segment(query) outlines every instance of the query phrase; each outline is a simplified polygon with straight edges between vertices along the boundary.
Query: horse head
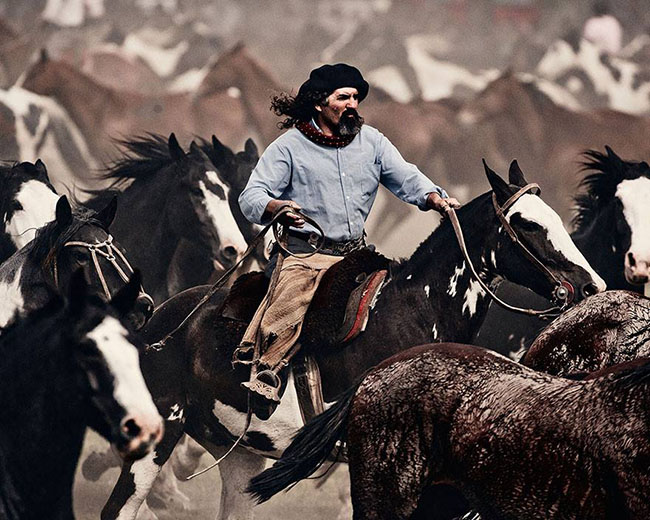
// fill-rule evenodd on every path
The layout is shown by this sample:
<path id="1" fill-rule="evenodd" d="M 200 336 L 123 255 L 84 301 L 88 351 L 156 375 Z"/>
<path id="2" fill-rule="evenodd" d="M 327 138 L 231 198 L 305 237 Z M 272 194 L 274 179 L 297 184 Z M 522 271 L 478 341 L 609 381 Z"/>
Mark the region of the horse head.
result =
<path id="1" fill-rule="evenodd" d="M 205 233 L 210 236 L 214 261 L 218 270 L 227 269 L 233 265 L 247 248 L 247 244 L 234 217 L 231 204 L 233 198 L 232 189 L 223 173 L 224 169 L 219 167 L 203 149 L 192 140 L 188 157 L 190 165 L 185 176 L 188 188 L 189 200 L 195 215 Z"/>
<path id="2" fill-rule="evenodd" d="M 2 194 L 0 201 L 0 220 L 4 226 L 0 234 L 0 262 L 6 259 L 33 239 L 37 229 L 54 219 L 54 212 L 58 196 L 51 184 L 44 163 L 39 159 L 36 163 L 24 162 L 8 166 L 0 165 L 0 190 Z"/>
<path id="3" fill-rule="evenodd" d="M 115 215 L 117 204 L 115 197 L 105 208 L 99 211 L 80 209 L 73 211 L 66 197 L 62 196 L 56 204 L 55 219 L 38 231 L 36 237 L 27 248 L 26 260 L 40 266 L 40 275 L 53 290 L 58 290 L 69 285 L 73 273 L 81 267 L 90 283 L 90 290 L 106 300 L 128 280 L 127 276 L 132 270 L 122 250 L 109 233 L 109 227 Z M 134 327 L 141 328 L 153 313 L 153 301 L 142 289 L 129 316 Z M 33 271 L 24 268 L 21 283 L 28 284 L 36 281 L 29 278 L 34 276 Z"/>
<path id="4" fill-rule="evenodd" d="M 124 320 L 133 310 L 139 296 L 141 284 L 139 272 L 134 273 L 128 283 L 121 288 L 108 303 L 93 295 L 92 287 L 87 284 L 83 270 L 79 269 L 71 276 L 64 313 L 71 329 L 71 339 L 66 344 L 78 369 L 81 394 L 87 396 L 86 403 L 90 425 L 115 446 L 122 457 L 130 460 L 140 458 L 148 453 L 162 438 L 163 423 L 145 383 L 140 369 L 139 353 L 142 343 L 129 329 Z"/>
<path id="5" fill-rule="evenodd" d="M 495 255 L 491 260 L 501 275 L 513 282 L 527 287 L 541 295 L 560 303 L 582 300 L 586 297 L 605 290 L 606 284 L 590 265 L 574 244 L 556 212 L 541 199 L 537 185 L 528 183 L 516 161 L 511 162 L 508 184 L 484 162 L 485 172 L 492 188 L 495 211 L 501 222 Z"/>
<path id="6" fill-rule="evenodd" d="M 582 247 L 590 252 L 595 247 L 605 249 L 607 264 L 598 267 L 615 281 L 617 288 L 630 289 L 624 284 L 639 285 L 647 284 L 650 277 L 650 243 L 647 230 L 644 226 L 650 221 L 650 208 L 647 204 L 647 198 L 650 194 L 650 168 L 645 161 L 624 161 L 610 147 L 606 146 L 606 154 L 591 150 L 584 154 L 589 159 L 583 163 L 584 170 L 590 172 L 581 182 L 581 187 L 586 190 L 575 199 L 577 212 L 575 218 L 577 241 L 592 235 L 596 237 Z"/>

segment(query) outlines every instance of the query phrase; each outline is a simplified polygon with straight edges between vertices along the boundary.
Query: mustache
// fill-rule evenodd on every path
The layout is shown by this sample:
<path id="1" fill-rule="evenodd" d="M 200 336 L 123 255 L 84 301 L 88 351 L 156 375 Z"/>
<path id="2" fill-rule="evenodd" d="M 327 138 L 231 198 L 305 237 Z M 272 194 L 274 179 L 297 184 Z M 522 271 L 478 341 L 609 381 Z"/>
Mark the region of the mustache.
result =
<path id="1" fill-rule="evenodd" d="M 354 135 L 358 133 L 365 121 L 363 117 L 353 108 L 347 108 L 341 115 L 339 122 L 339 131 L 340 135 Z"/>

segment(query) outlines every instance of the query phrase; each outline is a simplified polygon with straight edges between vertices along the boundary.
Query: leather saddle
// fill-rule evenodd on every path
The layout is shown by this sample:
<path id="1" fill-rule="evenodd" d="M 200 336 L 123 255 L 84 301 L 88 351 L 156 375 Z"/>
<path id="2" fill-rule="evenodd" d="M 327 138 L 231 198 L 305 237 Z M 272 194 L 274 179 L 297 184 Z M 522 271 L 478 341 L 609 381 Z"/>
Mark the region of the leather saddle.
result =
<path id="1" fill-rule="evenodd" d="M 372 304 L 388 275 L 390 260 L 377 252 L 364 248 L 347 255 L 343 260 L 333 266 L 325 273 L 308 309 L 300 339 L 303 348 L 316 347 L 320 349 L 340 345 L 350 341 L 364 330 Z M 223 317 L 249 323 L 267 291 L 269 281 L 262 272 L 252 272 L 240 276 L 234 283 L 222 306 L 220 313 Z"/>

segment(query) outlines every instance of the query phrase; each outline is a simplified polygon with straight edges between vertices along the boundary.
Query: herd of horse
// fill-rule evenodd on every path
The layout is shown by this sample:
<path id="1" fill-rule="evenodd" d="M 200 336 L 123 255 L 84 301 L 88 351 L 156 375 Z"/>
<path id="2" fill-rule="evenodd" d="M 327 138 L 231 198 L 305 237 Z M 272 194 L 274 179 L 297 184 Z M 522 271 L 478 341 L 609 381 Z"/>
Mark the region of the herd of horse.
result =
<path id="1" fill-rule="evenodd" d="M 505 179 L 484 162 L 484 174 L 490 189 L 456 211 L 466 255 L 459 246 L 451 217 L 443 220 L 409 258 L 389 262 L 389 276 L 371 308 L 364 332 L 343 346 L 321 324 L 334 310 L 309 309 L 301 344 L 319 365 L 327 411 L 303 426 L 295 388 L 289 383 L 279 408 L 265 421 L 250 417 L 248 395 L 240 384 L 250 376 L 244 367 L 231 367 L 232 354 L 247 326 L 247 319 L 227 317 L 222 311 L 226 297 L 252 309 L 261 290 L 253 275 L 243 275 L 232 287 L 214 291 L 211 283 L 238 261 L 258 230 L 240 214 L 236 201 L 257 162 L 258 150 L 251 140 L 236 154 L 216 138 L 195 140 L 184 150 L 173 133 L 167 138 L 153 134 L 121 141 L 125 156 L 108 165 L 101 180 L 111 183 L 107 190 L 86 190 L 79 200 L 56 194 L 43 162 L 6 164 L 0 167 L 0 261 L 0 348 L 6 353 L 0 391 L 4 402 L 0 432 L 0 514 L 12 518 L 72 518 L 72 481 L 86 425 L 115 445 L 123 460 L 120 476 L 103 510 L 102 519 L 135 519 L 152 486 L 185 434 L 218 459 L 242 436 L 238 446 L 219 465 L 222 481 L 219 518 L 252 518 L 254 504 L 314 472 L 323 462 L 341 460 L 341 445 L 345 442 L 355 518 L 454 518 L 470 514 L 486 518 L 646 518 L 648 481 L 644 463 L 649 455 L 646 396 L 649 368 L 645 359 L 650 307 L 640 293 L 649 276 L 650 250 L 644 226 L 649 220 L 650 168 L 645 162 L 623 160 L 611 149 L 588 152 L 573 236 L 514 160 Z M 559 316 L 537 339 L 520 363 L 506 358 L 511 345 L 494 339 L 487 349 L 474 346 L 493 303 L 488 292 L 507 280 L 555 304 Z M 375 259 L 362 250 L 341 262 L 371 270 Z M 265 264 L 265 251 L 259 248 L 243 271 Z M 501 315 L 499 331 L 511 329 L 512 315 Z M 37 442 L 22 444 L 25 429 L 33 432 Z M 269 459 L 279 459 L 275 466 L 256 478 Z M 287 369 L 280 376 L 293 381 Z"/>

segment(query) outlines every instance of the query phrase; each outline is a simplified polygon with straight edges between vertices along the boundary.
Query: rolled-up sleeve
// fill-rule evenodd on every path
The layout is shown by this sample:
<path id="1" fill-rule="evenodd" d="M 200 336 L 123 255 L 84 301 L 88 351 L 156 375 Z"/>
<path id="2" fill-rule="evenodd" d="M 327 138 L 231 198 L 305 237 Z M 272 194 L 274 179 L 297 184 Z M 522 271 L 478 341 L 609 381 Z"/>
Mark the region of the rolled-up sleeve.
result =
<path id="1" fill-rule="evenodd" d="M 429 194 L 433 192 L 437 193 L 444 198 L 448 198 L 446 191 L 434 183 L 415 166 L 404 159 L 394 145 L 382 134 L 379 139 L 377 153 L 378 159 L 381 165 L 381 175 L 380 182 L 395 195 L 405 202 L 416 205 L 423 210 L 427 209 L 426 202 Z"/>
<path id="2" fill-rule="evenodd" d="M 279 198 L 290 181 L 292 165 L 287 151 L 273 142 L 264 152 L 253 171 L 245 188 L 240 195 L 238 199 L 241 211 L 250 222 L 258 224 L 264 224 L 263 217 L 264 212 L 270 200 Z"/>

